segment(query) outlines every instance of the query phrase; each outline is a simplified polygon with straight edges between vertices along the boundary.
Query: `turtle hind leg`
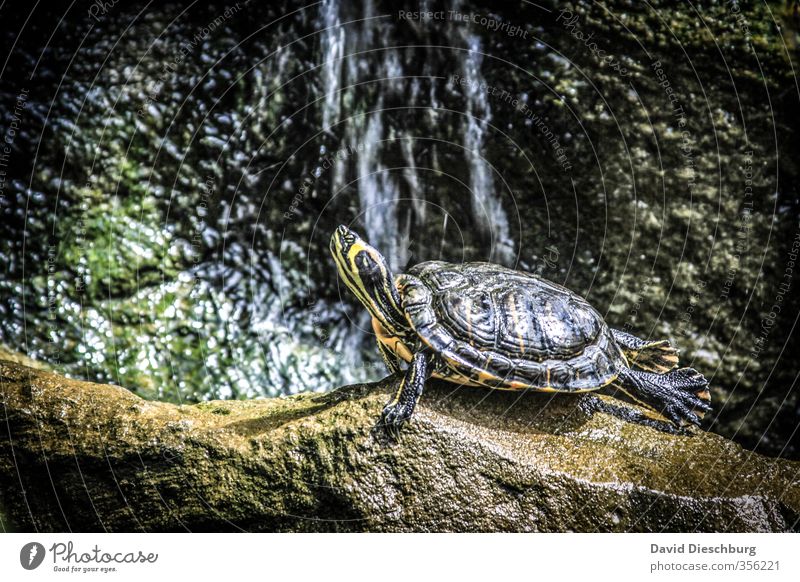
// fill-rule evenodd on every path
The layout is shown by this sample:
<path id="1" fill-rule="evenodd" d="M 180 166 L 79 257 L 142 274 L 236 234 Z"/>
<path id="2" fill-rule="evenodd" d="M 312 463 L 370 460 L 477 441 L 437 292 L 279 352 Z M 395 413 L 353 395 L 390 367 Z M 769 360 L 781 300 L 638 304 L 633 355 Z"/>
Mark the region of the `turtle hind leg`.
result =
<path id="1" fill-rule="evenodd" d="M 670 345 L 669 340 L 661 340 L 654 342 L 650 342 L 636 351 L 629 360 L 632 365 L 642 370 L 659 374 L 663 374 L 675 369 L 678 365 L 678 350 Z"/>
<path id="2" fill-rule="evenodd" d="M 711 411 L 708 382 L 702 374 L 691 368 L 683 368 L 662 374 L 639 371 L 625 368 L 621 371 L 616 384 L 633 399 L 660 413 L 678 427 L 685 421 L 698 426 L 705 413 Z"/>
<path id="3" fill-rule="evenodd" d="M 676 368 L 678 364 L 678 350 L 670 345 L 669 339 L 649 342 L 621 330 L 611 329 L 616 341 L 622 349 L 631 366 L 644 371 L 660 374 L 668 372 Z"/>

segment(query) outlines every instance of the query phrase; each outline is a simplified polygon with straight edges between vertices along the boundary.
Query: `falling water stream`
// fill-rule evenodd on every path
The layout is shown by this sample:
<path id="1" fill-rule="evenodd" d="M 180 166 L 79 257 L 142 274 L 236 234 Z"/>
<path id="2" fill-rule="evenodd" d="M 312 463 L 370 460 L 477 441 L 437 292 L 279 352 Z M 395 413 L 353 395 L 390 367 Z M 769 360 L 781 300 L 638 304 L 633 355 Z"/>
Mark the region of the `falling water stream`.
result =
<path id="1" fill-rule="evenodd" d="M 325 129 L 342 135 L 342 145 L 361 152 L 357 164 L 357 187 L 360 213 L 359 226 L 363 225 L 368 240 L 385 254 L 392 268 L 397 270 L 407 266 L 412 225 L 424 224 L 428 217 L 426 200 L 414 154 L 414 139 L 430 135 L 429 128 L 389 126 L 385 123 L 387 97 L 400 98 L 409 110 L 423 108 L 435 111 L 438 105 L 435 81 L 428 93 L 420 90 L 419 70 L 407 70 L 402 63 L 394 27 L 376 15 L 374 3 L 368 0 L 361 5 L 362 11 L 354 14 L 350 4 L 346 10 L 340 0 L 325 0 L 320 8 L 323 86 L 325 94 L 322 116 Z M 489 243 L 489 260 L 511 264 L 514 252 L 507 215 L 496 195 L 491 166 L 486 158 L 486 142 L 491 113 L 481 69 L 482 59 L 480 39 L 464 25 L 448 27 L 448 32 L 463 78 L 470 80 L 465 91 L 465 111 L 462 134 L 463 154 L 468 172 L 467 182 L 471 204 L 459 210 L 470 212 L 472 221 Z M 394 144 L 399 144 L 404 164 L 399 168 L 387 168 L 385 151 Z M 338 195 L 345 186 L 345 172 L 338 167 L 332 195 Z M 364 83 L 375 86 L 370 102 L 359 98 Z M 365 67 L 359 53 L 371 49 L 370 67 Z M 432 46 L 427 50 L 433 53 L 441 49 Z M 342 103 L 351 104 L 344 109 Z"/>

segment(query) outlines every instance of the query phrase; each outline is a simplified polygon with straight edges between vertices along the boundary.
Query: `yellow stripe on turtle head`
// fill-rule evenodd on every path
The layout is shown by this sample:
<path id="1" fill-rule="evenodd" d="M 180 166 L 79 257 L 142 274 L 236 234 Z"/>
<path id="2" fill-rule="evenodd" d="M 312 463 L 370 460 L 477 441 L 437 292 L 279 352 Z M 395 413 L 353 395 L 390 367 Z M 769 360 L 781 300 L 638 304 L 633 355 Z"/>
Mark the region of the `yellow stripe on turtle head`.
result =
<path id="1" fill-rule="evenodd" d="M 399 326 L 404 325 L 405 319 L 399 304 L 399 299 L 387 261 L 380 252 L 344 225 L 338 227 L 331 237 L 330 248 L 340 275 L 346 284 L 373 316 L 378 319 L 393 335 L 397 335 Z"/>

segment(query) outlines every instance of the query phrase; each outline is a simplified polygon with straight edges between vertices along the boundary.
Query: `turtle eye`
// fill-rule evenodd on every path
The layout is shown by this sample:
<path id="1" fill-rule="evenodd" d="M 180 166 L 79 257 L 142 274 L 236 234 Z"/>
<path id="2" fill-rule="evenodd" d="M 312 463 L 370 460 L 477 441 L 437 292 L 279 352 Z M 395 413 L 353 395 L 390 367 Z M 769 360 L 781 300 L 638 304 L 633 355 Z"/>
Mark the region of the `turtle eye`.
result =
<path id="1" fill-rule="evenodd" d="M 357 254 L 355 258 L 355 265 L 362 278 L 371 278 L 380 271 L 379 266 L 365 250 Z"/>
<path id="2" fill-rule="evenodd" d="M 355 259 L 356 265 L 359 271 L 368 270 L 370 266 L 370 262 L 367 253 L 363 252 L 358 253 Z"/>

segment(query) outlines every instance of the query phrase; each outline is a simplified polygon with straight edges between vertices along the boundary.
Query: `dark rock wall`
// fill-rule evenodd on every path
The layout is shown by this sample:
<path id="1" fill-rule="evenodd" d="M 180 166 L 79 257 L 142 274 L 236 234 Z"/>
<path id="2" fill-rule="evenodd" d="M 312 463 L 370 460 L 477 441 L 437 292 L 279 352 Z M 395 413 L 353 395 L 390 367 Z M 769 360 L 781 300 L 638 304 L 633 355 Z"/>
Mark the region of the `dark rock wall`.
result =
<path id="1" fill-rule="evenodd" d="M 76 4 L 66 14 L 38 7 L 36 17 L 3 8 L 3 54 L 12 53 L 0 81 L 0 128 L 8 143 L 0 201 L 4 229 L 0 238 L 0 340 L 76 376 L 122 384 L 149 398 L 180 401 L 282 394 L 381 376 L 361 308 L 338 287 L 326 243 L 333 226 L 344 221 L 369 234 L 399 266 L 427 259 L 498 260 L 540 273 L 587 296 L 613 324 L 644 336 L 670 338 L 683 349 L 683 358 L 711 378 L 717 409 L 706 426 L 769 454 L 797 456 L 796 323 L 799 304 L 793 264 L 798 246 L 797 87 L 790 60 L 796 58 L 797 23 L 783 3 L 712 3 L 702 6 L 631 2 L 540 4 L 466 2 L 422 5 L 442 18 L 401 15 L 400 10 L 419 11 L 421 4 L 325 2 L 306 12 L 289 6 L 208 3 L 195 7 Z"/>

